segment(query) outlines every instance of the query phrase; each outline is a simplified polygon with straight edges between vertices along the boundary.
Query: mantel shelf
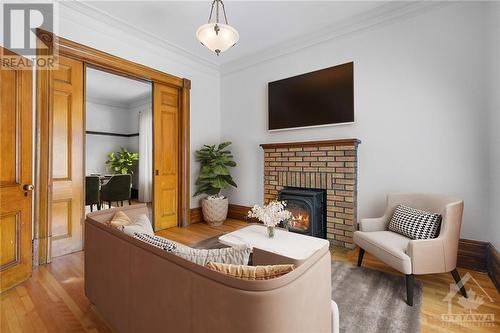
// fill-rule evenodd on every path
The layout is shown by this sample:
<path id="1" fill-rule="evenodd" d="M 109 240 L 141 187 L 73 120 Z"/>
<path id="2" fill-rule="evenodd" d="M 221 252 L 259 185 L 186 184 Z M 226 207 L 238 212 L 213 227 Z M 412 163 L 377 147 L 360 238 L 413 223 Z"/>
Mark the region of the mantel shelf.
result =
<path id="1" fill-rule="evenodd" d="M 353 145 L 357 146 L 362 142 L 358 139 L 353 138 L 349 139 L 326 140 L 318 141 L 311 141 L 297 142 L 275 143 L 271 143 L 259 144 L 264 149 L 280 148 L 297 147 L 303 147 L 326 146 L 334 146 Z"/>

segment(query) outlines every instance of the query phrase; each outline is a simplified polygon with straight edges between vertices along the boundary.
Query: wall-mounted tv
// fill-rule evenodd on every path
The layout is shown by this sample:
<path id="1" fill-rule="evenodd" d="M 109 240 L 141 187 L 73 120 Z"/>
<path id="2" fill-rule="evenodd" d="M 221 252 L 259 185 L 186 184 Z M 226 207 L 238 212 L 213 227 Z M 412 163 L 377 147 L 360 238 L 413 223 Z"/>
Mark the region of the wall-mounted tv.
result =
<path id="1" fill-rule="evenodd" d="M 268 120 L 269 130 L 277 130 L 348 123 L 354 122 L 353 62 L 336 66 L 284 79 L 268 83 Z"/>

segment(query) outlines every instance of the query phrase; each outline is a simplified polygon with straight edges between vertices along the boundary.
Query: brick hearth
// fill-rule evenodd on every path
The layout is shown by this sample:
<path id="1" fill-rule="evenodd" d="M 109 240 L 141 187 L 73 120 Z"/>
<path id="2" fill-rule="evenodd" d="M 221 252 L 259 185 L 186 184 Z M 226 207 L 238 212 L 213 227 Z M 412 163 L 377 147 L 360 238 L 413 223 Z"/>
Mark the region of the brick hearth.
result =
<path id="1" fill-rule="evenodd" d="M 306 188 L 327 189 L 327 237 L 331 244 L 350 248 L 354 247 L 352 236 L 355 229 L 357 210 L 357 148 L 360 142 L 356 139 L 284 143 L 260 144 L 264 151 L 264 199 L 265 203 L 276 199 L 280 190 L 285 186 Z"/>

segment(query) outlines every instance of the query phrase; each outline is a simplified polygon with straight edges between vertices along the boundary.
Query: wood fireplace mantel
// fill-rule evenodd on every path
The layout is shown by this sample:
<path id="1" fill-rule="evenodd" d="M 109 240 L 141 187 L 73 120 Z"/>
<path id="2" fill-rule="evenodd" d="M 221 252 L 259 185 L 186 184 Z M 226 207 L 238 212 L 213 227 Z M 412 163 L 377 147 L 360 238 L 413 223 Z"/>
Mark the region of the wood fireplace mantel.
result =
<path id="1" fill-rule="evenodd" d="M 349 139 L 328 140 L 316 141 L 293 142 L 279 143 L 271 143 L 259 144 L 264 149 L 279 148 L 302 147 L 325 146 L 334 146 L 353 145 L 357 145 L 362 142 L 358 139 L 353 138 Z"/>

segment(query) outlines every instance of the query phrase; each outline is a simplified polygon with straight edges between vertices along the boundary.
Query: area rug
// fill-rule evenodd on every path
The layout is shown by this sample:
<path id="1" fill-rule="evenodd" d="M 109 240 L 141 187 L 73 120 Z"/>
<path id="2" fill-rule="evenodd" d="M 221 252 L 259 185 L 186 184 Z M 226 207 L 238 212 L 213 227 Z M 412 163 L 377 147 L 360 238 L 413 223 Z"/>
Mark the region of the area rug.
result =
<path id="1" fill-rule="evenodd" d="M 414 304 L 412 308 L 406 304 L 406 286 L 404 277 L 386 273 L 367 268 L 355 266 L 349 263 L 333 261 L 331 265 L 332 269 L 331 275 L 332 285 L 332 298 L 339 306 L 340 328 L 340 333 L 398 333 L 402 332 L 409 333 L 420 332 L 420 311 L 422 300 L 422 284 L 415 280 L 414 291 Z"/>

